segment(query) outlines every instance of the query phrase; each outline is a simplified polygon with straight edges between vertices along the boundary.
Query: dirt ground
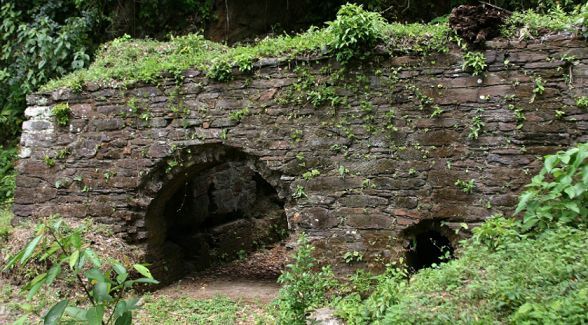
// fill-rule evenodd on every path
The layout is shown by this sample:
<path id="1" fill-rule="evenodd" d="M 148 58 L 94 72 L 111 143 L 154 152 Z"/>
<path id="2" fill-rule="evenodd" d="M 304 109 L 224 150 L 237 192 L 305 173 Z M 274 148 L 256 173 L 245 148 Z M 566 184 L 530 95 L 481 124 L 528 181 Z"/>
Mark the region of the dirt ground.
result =
<path id="1" fill-rule="evenodd" d="M 269 303 L 276 298 L 280 287 L 275 281 L 263 279 L 241 279 L 228 276 L 222 276 L 218 277 L 204 277 L 196 278 L 188 277 L 161 289 L 153 293 L 153 297 L 163 296 L 172 298 L 187 297 L 198 299 L 210 299 L 218 296 L 222 296 L 245 303 Z"/>

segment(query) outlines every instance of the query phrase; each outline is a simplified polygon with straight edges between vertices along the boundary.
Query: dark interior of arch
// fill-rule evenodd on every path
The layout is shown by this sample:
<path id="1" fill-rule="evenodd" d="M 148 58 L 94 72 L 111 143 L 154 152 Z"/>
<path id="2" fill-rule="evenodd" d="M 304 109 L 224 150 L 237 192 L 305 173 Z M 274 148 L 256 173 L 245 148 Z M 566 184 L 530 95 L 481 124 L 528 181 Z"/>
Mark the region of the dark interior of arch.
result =
<path id="1" fill-rule="evenodd" d="M 421 269 L 430 267 L 452 259 L 454 255 L 454 249 L 450 239 L 447 235 L 450 231 L 441 225 L 440 221 L 424 220 L 418 224 L 405 230 L 403 235 L 409 242 L 406 253 L 406 261 L 410 272 L 415 272 Z"/>
<path id="2" fill-rule="evenodd" d="M 281 240 L 287 235 L 288 227 L 283 205 L 275 189 L 261 176 L 249 166 L 247 160 L 241 160 L 239 156 L 223 157 L 222 162 L 212 162 L 194 166 L 190 170 L 180 174 L 166 186 L 162 187 L 161 193 L 148 215 L 151 258 L 156 271 L 164 281 L 174 280 L 187 273 L 204 270 L 209 267 L 239 258 L 254 250 L 265 247 Z"/>

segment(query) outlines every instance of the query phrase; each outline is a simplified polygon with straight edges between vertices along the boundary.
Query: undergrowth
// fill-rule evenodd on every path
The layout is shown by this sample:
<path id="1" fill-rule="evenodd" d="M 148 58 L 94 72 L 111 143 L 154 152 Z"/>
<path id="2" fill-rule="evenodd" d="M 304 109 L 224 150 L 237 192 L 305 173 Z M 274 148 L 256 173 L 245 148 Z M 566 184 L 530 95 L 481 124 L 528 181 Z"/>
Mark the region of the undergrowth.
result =
<path id="1" fill-rule="evenodd" d="M 294 266 L 290 266 L 278 302 L 279 310 L 293 306 L 292 301 L 302 301 L 306 297 L 320 297 L 298 305 L 297 315 L 303 315 L 314 308 L 329 305 L 335 308 L 336 314 L 350 324 L 489 324 L 502 323 L 525 324 L 586 324 L 588 320 L 588 214 L 588 142 L 565 151 L 545 157 L 543 170 L 533 180 L 521 196 L 517 211 L 524 219 L 506 218 L 496 214 L 479 227 L 475 228 L 471 239 L 463 241 L 459 258 L 431 268 L 423 269 L 411 277 L 402 264 L 390 266 L 384 274 L 377 276 L 353 276 L 347 284 L 329 282 L 329 274 L 309 275 L 314 262 L 313 258 L 295 259 Z M 312 250 L 302 236 L 302 251 L 306 257 Z M 295 323 L 292 318 L 284 318 L 281 312 L 282 323 Z"/>

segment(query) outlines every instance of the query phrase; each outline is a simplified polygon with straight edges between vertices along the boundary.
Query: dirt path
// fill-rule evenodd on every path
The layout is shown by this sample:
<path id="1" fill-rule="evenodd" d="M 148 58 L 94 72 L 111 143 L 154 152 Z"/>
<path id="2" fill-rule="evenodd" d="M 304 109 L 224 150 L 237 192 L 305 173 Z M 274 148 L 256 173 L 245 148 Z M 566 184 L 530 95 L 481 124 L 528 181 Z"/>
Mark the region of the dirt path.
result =
<path id="1" fill-rule="evenodd" d="M 208 269 L 208 270 L 190 275 L 179 281 L 153 292 L 155 297 L 160 296 L 173 298 L 186 297 L 197 299 L 209 299 L 218 296 L 224 296 L 236 301 L 248 303 L 260 303 L 267 304 L 276 298 L 280 287 L 276 282 L 287 260 L 288 253 L 283 245 L 277 245 L 273 247 L 255 252 L 246 258 Z"/>
<path id="2" fill-rule="evenodd" d="M 221 277 L 186 278 L 159 290 L 154 293 L 154 297 L 163 296 L 172 298 L 187 297 L 198 299 L 209 299 L 218 296 L 222 296 L 227 297 L 233 300 L 248 303 L 268 303 L 275 299 L 280 287 L 274 280 L 254 279 L 240 279 L 227 276 L 219 276 Z"/>

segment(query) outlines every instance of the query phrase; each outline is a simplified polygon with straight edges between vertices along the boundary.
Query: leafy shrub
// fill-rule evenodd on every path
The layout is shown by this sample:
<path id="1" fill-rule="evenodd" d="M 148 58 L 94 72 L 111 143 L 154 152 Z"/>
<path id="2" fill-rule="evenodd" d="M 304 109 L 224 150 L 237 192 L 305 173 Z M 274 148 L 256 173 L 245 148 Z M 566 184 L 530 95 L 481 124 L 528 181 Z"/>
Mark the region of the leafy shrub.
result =
<path id="1" fill-rule="evenodd" d="M 229 81 L 233 78 L 232 73 L 232 65 L 228 61 L 222 60 L 213 61 L 209 71 L 208 70 L 207 76 L 211 79 L 218 81 L 224 82 Z"/>
<path id="2" fill-rule="evenodd" d="M 451 31 L 448 24 L 444 23 L 435 23 L 423 24 L 415 23 L 411 24 L 393 23 L 383 25 L 384 45 L 390 52 L 405 54 L 415 53 L 424 55 L 432 53 L 446 53 L 449 49 L 449 42 Z"/>
<path id="3" fill-rule="evenodd" d="M 377 13 L 365 11 L 361 5 L 347 4 L 341 7 L 337 14 L 337 19 L 329 24 L 329 31 L 333 34 L 334 38 L 330 44 L 331 50 L 339 62 L 346 63 L 370 49 L 376 42 L 382 38 L 382 31 L 384 22 L 382 17 Z"/>
<path id="4" fill-rule="evenodd" d="M 38 275 L 31 281 L 25 285 L 23 289 L 28 291 L 27 299 L 31 299 L 38 293 L 42 286 L 50 286 L 61 277 L 67 281 L 77 282 L 77 287 L 86 298 L 89 306 L 73 306 L 74 300 L 64 299 L 50 307 L 44 317 L 44 324 L 58 324 L 65 313 L 75 320 L 91 324 L 132 324 L 132 312 L 138 308 L 138 298 L 128 297 L 128 292 L 137 284 L 157 284 L 150 272 L 143 264 L 133 264 L 134 271 L 143 276 L 132 280 L 132 274 L 119 261 L 110 261 L 107 265 L 97 255 L 88 243 L 84 242 L 81 229 L 71 229 L 65 225 L 61 219 L 51 218 L 37 226 L 34 238 L 21 250 L 10 258 L 4 266 L 4 271 L 16 267 L 24 267 L 31 263 L 35 263 L 49 265 L 48 270 Z"/>
<path id="5" fill-rule="evenodd" d="M 305 317 L 307 312 L 319 306 L 324 305 L 327 300 L 327 293 L 337 285 L 330 267 L 324 267 L 318 271 L 314 269 L 318 267 L 315 263 L 315 259 L 311 256 L 314 248 L 309 242 L 306 235 L 301 234 L 297 243 L 297 250 L 293 257 L 293 263 L 286 266 L 286 271 L 279 277 L 278 282 L 283 285 L 279 292 L 276 302 L 277 317 L 279 324 L 305 324 Z"/>
<path id="6" fill-rule="evenodd" d="M 403 265 L 389 265 L 384 273 L 375 278 L 375 284 L 370 295 L 365 300 L 361 299 L 361 295 L 353 293 L 335 302 L 336 313 L 350 324 L 364 324 L 377 323 L 382 321 L 388 309 L 399 302 L 401 298 L 401 291 L 407 286 L 408 270 Z"/>
<path id="7" fill-rule="evenodd" d="M 510 218 L 506 218 L 501 215 L 493 215 L 481 225 L 472 230 L 473 234 L 472 239 L 473 243 L 491 248 L 492 249 L 498 249 L 504 246 L 506 243 L 513 242 L 523 237 L 519 232 L 520 228 L 520 224 L 516 219 Z"/>
<path id="8" fill-rule="evenodd" d="M 546 156 L 542 170 L 532 180 L 527 186 L 527 190 L 521 195 L 515 214 L 523 213 L 523 228 L 528 231 L 532 230 L 538 232 L 558 224 L 573 225 L 588 225 L 588 142 L 568 150 Z"/>

